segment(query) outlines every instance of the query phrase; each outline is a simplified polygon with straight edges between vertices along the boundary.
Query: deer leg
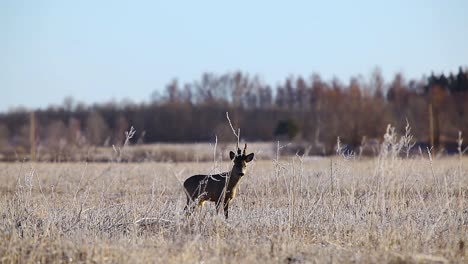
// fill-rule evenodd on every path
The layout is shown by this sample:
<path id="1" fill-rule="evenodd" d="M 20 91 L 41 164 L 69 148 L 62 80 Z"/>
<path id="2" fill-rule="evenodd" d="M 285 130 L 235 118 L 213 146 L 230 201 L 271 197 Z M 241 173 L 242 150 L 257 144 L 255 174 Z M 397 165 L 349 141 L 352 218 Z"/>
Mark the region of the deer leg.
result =
<path id="1" fill-rule="evenodd" d="M 228 219 L 228 209 L 230 201 L 231 200 L 225 200 L 224 203 L 224 210 L 225 218 Z"/>
<path id="2" fill-rule="evenodd" d="M 216 213 L 218 214 L 220 210 L 221 202 L 222 201 L 217 201 L 216 204 Z"/>
<path id="3" fill-rule="evenodd" d="M 187 202 L 185 208 L 184 206 L 184 211 L 187 217 L 190 216 L 191 212 L 192 211 L 190 207 L 191 207 L 191 200 L 189 196 L 187 194 Z"/>
<path id="4" fill-rule="evenodd" d="M 190 216 L 196 208 L 197 206 L 196 201 L 197 203 L 196 199 L 194 199 L 188 195 L 187 196 L 187 202 L 185 207 L 184 208 L 185 213 L 186 211 L 186 216 Z M 197 198 L 199 199 L 198 204 L 199 206 L 203 206 L 204 200 L 201 200 L 201 198 Z"/>

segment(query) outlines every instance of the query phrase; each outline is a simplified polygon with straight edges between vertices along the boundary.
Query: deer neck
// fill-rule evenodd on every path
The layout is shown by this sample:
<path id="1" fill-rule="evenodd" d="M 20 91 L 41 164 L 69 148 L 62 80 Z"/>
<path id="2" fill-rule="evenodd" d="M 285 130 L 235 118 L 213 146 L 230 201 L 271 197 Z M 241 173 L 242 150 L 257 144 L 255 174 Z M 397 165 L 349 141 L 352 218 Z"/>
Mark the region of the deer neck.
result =
<path id="1" fill-rule="evenodd" d="M 233 168 L 229 174 L 228 185 L 228 187 L 233 188 L 239 183 L 242 177 L 240 174 L 240 171 L 239 171 L 234 168 Z"/>

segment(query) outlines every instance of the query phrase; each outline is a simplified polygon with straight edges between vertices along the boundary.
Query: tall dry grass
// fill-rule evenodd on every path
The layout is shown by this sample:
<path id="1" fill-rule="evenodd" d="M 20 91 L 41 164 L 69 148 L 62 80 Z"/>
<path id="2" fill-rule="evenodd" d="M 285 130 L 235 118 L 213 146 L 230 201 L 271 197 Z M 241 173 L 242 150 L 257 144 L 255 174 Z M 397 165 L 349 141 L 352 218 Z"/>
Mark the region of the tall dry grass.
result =
<path id="1" fill-rule="evenodd" d="M 0 164 L 1 197 L 0 206 L 0 254 L 2 263 L 59 262 L 137 263 L 271 263 L 463 263 L 468 261 L 468 159 L 461 156 L 449 158 L 422 156 L 407 159 L 403 157 L 405 143 L 389 127 L 380 157 L 373 159 L 360 159 L 351 153 L 343 153 L 338 146 L 338 155 L 332 158 L 312 159 L 300 156 L 278 157 L 271 161 L 254 161 L 250 166 L 230 211 L 230 218 L 226 221 L 222 215 L 216 215 L 214 205 L 207 205 L 187 220 L 183 212 L 185 197 L 181 182 L 192 174 L 226 171 L 232 164 L 224 162 L 209 163 L 71 164 L 22 163 Z"/>

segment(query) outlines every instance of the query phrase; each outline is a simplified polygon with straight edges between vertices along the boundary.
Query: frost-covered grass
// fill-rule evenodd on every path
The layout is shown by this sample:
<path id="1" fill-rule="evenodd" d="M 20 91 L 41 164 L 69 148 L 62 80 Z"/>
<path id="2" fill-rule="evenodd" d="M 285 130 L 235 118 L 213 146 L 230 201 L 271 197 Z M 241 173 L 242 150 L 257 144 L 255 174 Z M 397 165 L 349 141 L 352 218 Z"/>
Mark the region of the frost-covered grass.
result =
<path id="1" fill-rule="evenodd" d="M 468 159 L 462 155 L 450 158 L 434 157 L 429 150 L 417 157 L 409 157 L 412 141 L 409 125 L 403 137 L 397 137 L 394 129 L 389 125 L 377 159 L 362 159 L 344 151 L 338 138 L 336 157 L 315 159 L 300 156 L 280 157 L 280 145 L 273 161 L 253 161 L 231 206 L 229 220 L 215 213 L 214 204 L 198 210 L 188 219 L 183 212 L 185 196 L 182 186 L 183 180 L 193 174 L 226 172 L 233 165 L 215 158 L 212 163 L 105 163 L 97 164 L 75 163 L 0 163 L 1 196 L 0 205 L 0 263 L 96 262 L 101 263 L 296 263 L 324 262 L 385 263 L 467 263 L 468 256 Z M 117 152 L 120 156 L 124 150 L 119 148 Z"/>
<path id="2" fill-rule="evenodd" d="M 468 262 L 468 159 L 459 157 L 430 159 L 422 157 L 405 159 L 387 154 L 374 159 L 358 159 L 348 155 L 312 160 L 299 157 L 282 157 L 278 160 L 252 162 L 230 209 L 230 218 L 226 221 L 222 215 L 216 215 L 214 204 L 208 204 L 188 219 L 183 214 L 185 196 L 182 187 L 183 180 L 193 174 L 228 170 L 230 163 L 196 163 L 86 164 L 6 163 L 0 164 L 1 197 L 0 204 L 0 261 L 4 263 L 54 262 L 157 263 L 291 263 L 330 262 L 343 263 L 464 262 Z"/>

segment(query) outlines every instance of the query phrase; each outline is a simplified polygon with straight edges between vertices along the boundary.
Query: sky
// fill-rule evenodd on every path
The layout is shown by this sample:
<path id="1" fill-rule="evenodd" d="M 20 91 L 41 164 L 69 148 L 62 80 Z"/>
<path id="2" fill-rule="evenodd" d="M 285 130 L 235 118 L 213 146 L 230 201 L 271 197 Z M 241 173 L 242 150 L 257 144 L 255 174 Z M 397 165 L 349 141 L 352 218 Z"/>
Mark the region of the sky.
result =
<path id="1" fill-rule="evenodd" d="M 361 75 L 367 77 L 379 66 L 387 82 L 400 71 L 408 78 L 420 79 L 424 74 L 456 72 L 459 66 L 468 67 L 468 1 L 397 0 L 393 1 L 366 0 L 341 1 L 126 1 L 0 0 L 0 111 L 7 111 L 20 106 L 32 109 L 61 104 L 66 96 L 87 104 L 127 100 L 137 103 L 148 102 L 153 91 L 161 91 L 174 77 L 181 83 L 197 81 L 206 72 L 221 74 L 240 70 L 259 77 L 266 83 L 275 86 L 291 75 L 307 77 L 318 72 L 325 81 L 336 77 L 346 84 L 352 76 Z"/>

